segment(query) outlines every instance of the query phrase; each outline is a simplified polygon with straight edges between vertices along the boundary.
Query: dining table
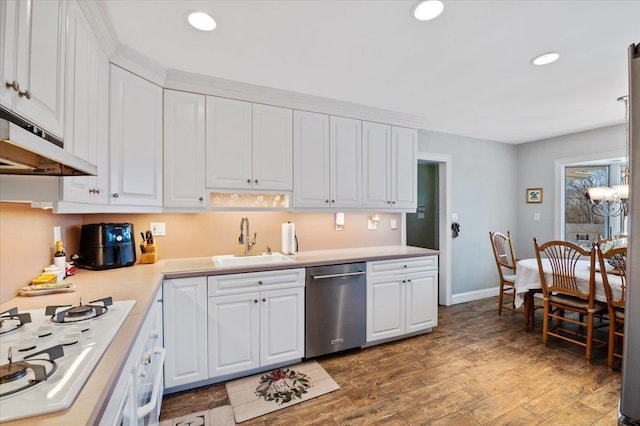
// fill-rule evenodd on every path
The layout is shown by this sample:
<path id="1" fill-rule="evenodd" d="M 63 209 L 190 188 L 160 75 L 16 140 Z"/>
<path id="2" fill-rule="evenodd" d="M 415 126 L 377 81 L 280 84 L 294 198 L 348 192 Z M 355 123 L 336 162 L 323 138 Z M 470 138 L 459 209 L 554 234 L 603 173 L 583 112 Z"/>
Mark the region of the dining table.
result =
<path id="1" fill-rule="evenodd" d="M 530 323 L 533 319 L 534 299 L 535 293 L 539 293 L 542 290 L 537 260 L 536 258 L 521 259 L 516 263 L 515 293 L 514 302 L 516 309 L 524 304 L 526 327 L 529 330 Z M 588 292 L 591 273 L 589 260 L 580 260 L 576 262 L 575 274 L 577 287 L 583 292 Z M 607 272 L 608 281 L 611 287 L 613 298 L 619 298 L 622 291 L 622 279 L 620 275 L 615 273 L 615 270 L 607 264 L 606 268 Z M 605 294 L 602 275 L 598 263 L 596 263 L 595 280 L 595 293 L 594 297 L 596 301 L 607 303 L 607 299 Z M 551 283 L 553 279 L 551 269 L 551 265 L 548 259 L 541 259 L 542 267 L 547 282 Z"/>

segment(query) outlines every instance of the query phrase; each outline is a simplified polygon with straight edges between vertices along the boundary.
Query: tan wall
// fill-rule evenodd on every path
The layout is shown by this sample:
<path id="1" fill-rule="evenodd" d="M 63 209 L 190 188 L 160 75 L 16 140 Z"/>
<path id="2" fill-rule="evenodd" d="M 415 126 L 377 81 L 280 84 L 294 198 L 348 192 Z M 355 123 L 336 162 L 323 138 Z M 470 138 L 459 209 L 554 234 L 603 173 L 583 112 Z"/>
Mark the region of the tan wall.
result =
<path id="1" fill-rule="evenodd" d="M 137 245 L 140 240 L 140 232 L 149 229 L 149 222 L 166 222 L 167 237 L 156 237 L 156 245 L 161 259 L 210 256 L 220 254 L 241 254 L 244 247 L 238 244 L 240 218 L 246 215 L 250 221 L 251 233 L 258 232 L 254 253 L 265 252 L 267 243 L 275 251 L 281 251 L 281 224 L 291 220 L 295 225 L 301 251 L 332 248 L 344 248 L 401 244 L 400 229 L 390 230 L 390 220 L 395 218 L 400 226 L 400 214 L 381 214 L 377 230 L 367 230 L 368 214 L 345 213 L 345 225 L 342 231 L 335 231 L 334 215 L 330 213 L 315 213 L 295 214 L 288 212 L 211 212 L 195 214 L 113 214 L 57 215 L 45 210 L 33 209 L 27 204 L 0 203 L 0 302 L 13 297 L 18 289 L 25 285 L 52 261 L 53 243 L 53 225 L 61 226 L 64 243 L 68 255 L 78 252 L 80 228 L 83 223 L 118 222 L 133 222 Z M 138 259 L 140 253 L 137 247 Z"/>

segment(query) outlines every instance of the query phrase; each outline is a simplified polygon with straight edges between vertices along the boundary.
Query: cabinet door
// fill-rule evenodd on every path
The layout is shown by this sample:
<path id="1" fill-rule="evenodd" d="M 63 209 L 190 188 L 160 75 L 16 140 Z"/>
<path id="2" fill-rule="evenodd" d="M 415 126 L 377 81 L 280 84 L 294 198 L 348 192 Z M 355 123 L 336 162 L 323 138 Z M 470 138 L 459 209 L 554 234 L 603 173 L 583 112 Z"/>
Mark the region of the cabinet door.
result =
<path id="1" fill-rule="evenodd" d="M 367 279 L 367 320 L 366 324 L 367 334 L 367 342 L 385 339 L 398 336 L 405 334 L 405 324 L 406 282 L 405 278 L 397 276 L 390 276 L 377 278 Z"/>
<path id="2" fill-rule="evenodd" d="M 391 145 L 391 126 L 377 123 L 367 122 L 362 122 L 363 142 L 363 207 L 386 208 L 391 207 L 391 196 L 390 192 L 391 186 L 390 153 Z"/>
<path id="3" fill-rule="evenodd" d="M 293 207 L 304 208 L 324 207 L 329 206 L 330 189 L 329 164 L 330 160 L 329 133 L 329 115 L 295 110 L 294 116 L 294 192 Z"/>
<path id="4" fill-rule="evenodd" d="M 277 190 L 291 191 L 293 183 L 293 153 L 292 130 L 292 109 L 259 104 L 252 104 L 252 189 Z"/>
<path id="5" fill-rule="evenodd" d="M 97 166 L 98 172 L 96 176 L 74 176 L 61 179 L 63 200 L 68 201 L 107 204 L 109 177 L 108 147 L 109 63 L 84 16 L 76 2 L 70 2 L 67 22 L 66 99 L 65 132 L 64 149 Z"/>
<path id="6" fill-rule="evenodd" d="M 205 175 L 205 96 L 201 95 L 170 90 L 164 90 L 164 206 L 204 209 Z"/>
<path id="7" fill-rule="evenodd" d="M 111 83 L 110 112 L 110 199 L 111 204 L 126 205 L 161 206 L 162 200 L 162 88 L 112 64 L 110 72 Z"/>
<path id="8" fill-rule="evenodd" d="M 339 208 L 346 207 L 362 207 L 362 145 L 361 120 L 330 116 L 330 166 L 331 206 Z"/>
<path id="9" fill-rule="evenodd" d="M 304 288 L 299 287 L 290 289 L 264 291 L 260 293 L 260 365 L 264 366 L 291 360 L 304 358 Z"/>
<path id="10" fill-rule="evenodd" d="M 259 292 L 234 295 L 222 296 L 209 298 L 208 306 L 209 328 L 208 338 L 209 370 L 209 378 L 238 372 L 259 367 L 260 356 L 259 351 L 260 313 Z"/>
<path id="11" fill-rule="evenodd" d="M 16 93 L 13 88 L 8 87 L 4 84 L 16 80 L 15 71 L 15 58 L 16 36 L 18 21 L 18 0 L 4 0 L 0 2 L 0 104 L 12 110 L 14 97 Z"/>
<path id="12" fill-rule="evenodd" d="M 251 189 L 252 178 L 251 149 L 251 103 L 236 100 L 206 96 L 206 188 L 237 189 Z"/>
<path id="13" fill-rule="evenodd" d="M 19 82 L 20 92 L 29 92 L 29 96 L 14 96 L 14 111 L 50 132 L 63 139 L 64 120 L 64 107 L 66 11 L 68 2 L 60 0 L 43 1 L 26 0 L 18 2 L 18 20 L 16 49 L 15 80 Z"/>
<path id="14" fill-rule="evenodd" d="M 207 360 L 207 304 L 206 277 L 195 277 L 193 278 L 173 279 L 165 280 L 163 286 L 164 342 L 167 352 L 165 362 L 165 386 L 169 388 L 196 382 L 207 379 L 208 375 Z"/>
<path id="15" fill-rule="evenodd" d="M 407 279 L 406 286 L 407 290 L 406 295 L 407 300 L 406 305 L 406 333 L 411 333 L 431 328 L 437 326 L 437 302 L 438 270 L 421 273 L 407 275 Z"/>
<path id="16" fill-rule="evenodd" d="M 392 208 L 414 209 L 417 207 L 417 130 L 413 129 L 398 127 L 392 127 L 391 175 L 392 195 Z"/>

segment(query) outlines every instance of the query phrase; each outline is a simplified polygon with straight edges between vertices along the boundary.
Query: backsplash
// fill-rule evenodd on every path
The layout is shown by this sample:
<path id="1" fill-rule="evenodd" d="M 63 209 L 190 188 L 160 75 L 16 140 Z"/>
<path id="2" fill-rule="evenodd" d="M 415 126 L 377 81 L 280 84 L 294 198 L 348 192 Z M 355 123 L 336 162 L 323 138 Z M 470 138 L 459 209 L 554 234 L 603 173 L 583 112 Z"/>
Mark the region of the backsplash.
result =
<path id="1" fill-rule="evenodd" d="M 154 239 L 161 259 L 209 256 L 223 254 L 242 254 L 243 246 L 238 243 L 241 217 L 245 216 L 249 218 L 251 234 L 257 233 L 254 253 L 265 252 L 268 244 L 273 251 L 281 251 L 281 224 L 290 221 L 295 224 L 300 250 L 304 251 L 321 249 L 392 245 L 400 244 L 402 240 L 400 229 L 390 230 L 390 220 L 394 219 L 400 224 L 401 214 L 379 214 L 378 230 L 367 230 L 367 222 L 371 215 L 363 213 L 345 213 L 345 224 L 342 231 L 336 231 L 333 213 L 295 213 L 277 211 L 211 212 L 192 214 L 181 213 L 163 214 L 112 214 L 56 215 L 47 210 L 32 209 L 29 204 L 0 203 L 0 303 L 13 297 L 18 289 L 25 285 L 52 261 L 53 245 L 53 226 L 60 226 L 67 256 L 78 252 L 81 224 L 86 223 L 115 222 L 128 222 L 133 224 L 138 260 L 140 256 L 139 247 L 140 233 L 149 229 L 149 222 L 165 222 L 167 236 Z"/>

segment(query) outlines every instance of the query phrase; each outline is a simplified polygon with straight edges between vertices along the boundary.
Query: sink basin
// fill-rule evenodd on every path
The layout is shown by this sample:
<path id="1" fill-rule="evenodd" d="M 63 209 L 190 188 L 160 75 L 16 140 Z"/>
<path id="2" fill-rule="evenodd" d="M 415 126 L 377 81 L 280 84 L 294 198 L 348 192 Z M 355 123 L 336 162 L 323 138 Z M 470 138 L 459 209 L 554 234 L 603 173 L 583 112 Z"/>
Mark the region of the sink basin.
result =
<path id="1" fill-rule="evenodd" d="M 279 264 L 294 263 L 294 260 L 280 253 L 274 253 L 270 254 L 264 254 L 248 256 L 225 255 L 215 256 L 211 257 L 216 268 L 226 268 L 251 266 L 270 265 Z"/>

